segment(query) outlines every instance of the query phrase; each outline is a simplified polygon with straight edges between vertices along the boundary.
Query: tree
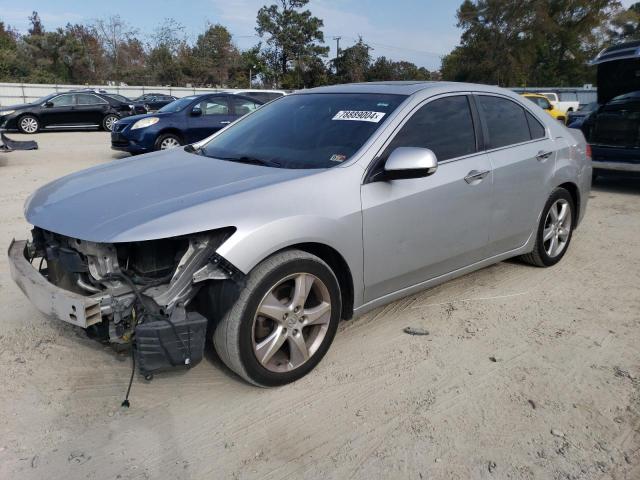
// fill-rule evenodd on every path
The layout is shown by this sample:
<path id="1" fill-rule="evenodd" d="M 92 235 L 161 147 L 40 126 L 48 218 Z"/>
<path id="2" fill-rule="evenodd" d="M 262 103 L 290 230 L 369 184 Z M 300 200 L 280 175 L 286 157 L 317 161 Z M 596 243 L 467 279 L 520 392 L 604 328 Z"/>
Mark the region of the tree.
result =
<path id="1" fill-rule="evenodd" d="M 591 79 L 592 74 L 587 67 L 587 60 L 602 46 L 595 33 L 619 7 L 618 0 L 464 0 L 457 13 L 458 26 L 463 29 L 460 45 L 443 58 L 442 71 L 444 79 L 489 83 L 506 86 L 527 85 L 564 85 L 579 84 Z"/>
<path id="2" fill-rule="evenodd" d="M 108 73 L 113 81 L 123 81 L 126 71 L 128 76 L 137 67 L 128 63 L 132 61 L 139 64 L 141 59 L 133 56 L 141 54 L 144 59 L 144 50 L 141 43 L 136 37 L 138 31 L 127 23 L 118 14 L 104 19 L 99 19 L 95 21 L 94 27 L 98 37 L 105 51 L 110 67 Z"/>
<path id="3" fill-rule="evenodd" d="M 371 61 L 370 51 L 371 47 L 365 43 L 360 36 L 358 40 L 353 46 L 341 50 L 336 59 L 332 62 L 334 66 L 337 81 L 341 83 L 362 82 L 366 80 Z"/>
<path id="4" fill-rule="evenodd" d="M 217 24 L 215 25 L 209 25 L 204 33 L 198 36 L 196 43 L 191 53 L 192 58 L 190 60 L 192 74 L 197 83 L 202 85 L 219 86 L 223 86 L 227 85 L 231 77 L 232 72 L 237 69 L 240 62 L 240 53 L 233 44 L 231 34 L 223 25 Z"/>
<path id="5" fill-rule="evenodd" d="M 147 63 L 148 75 L 153 83 L 177 85 L 182 80 L 183 76 L 179 55 L 187 52 L 186 40 L 184 34 L 185 27 L 183 25 L 171 18 L 166 18 L 160 26 L 155 31 L 152 37 L 153 43 L 149 48 Z"/>
<path id="6" fill-rule="evenodd" d="M 275 82 L 289 88 L 302 86 L 304 73 L 317 68 L 318 58 L 328 55 L 329 47 L 324 46 L 324 36 L 321 30 L 323 26 L 323 20 L 313 16 L 310 11 L 301 9 L 308 4 L 310 0 L 281 0 L 279 5 L 264 6 L 258 11 L 256 31 L 261 38 L 266 38 L 266 44 L 261 52 L 274 77 Z"/>
<path id="7" fill-rule="evenodd" d="M 609 37 L 613 41 L 618 41 L 635 40 L 640 39 L 640 1 L 631 5 L 627 10 L 622 10 L 613 16 L 607 32 Z"/>

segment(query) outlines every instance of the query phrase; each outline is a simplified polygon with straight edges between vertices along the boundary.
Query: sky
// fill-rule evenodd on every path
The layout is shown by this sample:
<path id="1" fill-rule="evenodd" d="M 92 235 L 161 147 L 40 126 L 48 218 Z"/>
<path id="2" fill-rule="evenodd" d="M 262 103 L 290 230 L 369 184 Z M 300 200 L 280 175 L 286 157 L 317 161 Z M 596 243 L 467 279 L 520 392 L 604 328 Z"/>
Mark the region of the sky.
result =
<path id="1" fill-rule="evenodd" d="M 408 60 L 432 70 L 440 68 L 440 58 L 451 50 L 458 44 L 461 31 L 456 26 L 456 11 L 463 0 L 312 0 L 307 6 L 316 17 L 323 18 L 325 42 L 331 47 L 330 58 L 335 57 L 336 45 L 334 37 L 341 36 L 340 48 L 348 47 L 357 41 L 359 34 L 373 49 L 372 56 L 384 56 L 397 60 Z M 67 23 L 90 23 L 97 18 L 118 14 L 126 21 L 139 30 L 141 38 L 149 37 L 157 26 L 166 18 L 173 18 L 185 26 L 187 38 L 192 41 L 203 31 L 207 23 L 219 23 L 227 27 L 233 35 L 235 44 L 243 50 L 256 44 L 259 39 L 255 34 L 255 21 L 257 12 L 262 5 L 276 3 L 269 0 L 30 0 L 19 2 L 12 0 L 0 0 L 0 20 L 22 32 L 28 29 L 28 17 L 34 9 L 38 11 L 46 30 L 63 26 Z M 622 4 L 627 6 L 637 0 L 623 0 Z"/>

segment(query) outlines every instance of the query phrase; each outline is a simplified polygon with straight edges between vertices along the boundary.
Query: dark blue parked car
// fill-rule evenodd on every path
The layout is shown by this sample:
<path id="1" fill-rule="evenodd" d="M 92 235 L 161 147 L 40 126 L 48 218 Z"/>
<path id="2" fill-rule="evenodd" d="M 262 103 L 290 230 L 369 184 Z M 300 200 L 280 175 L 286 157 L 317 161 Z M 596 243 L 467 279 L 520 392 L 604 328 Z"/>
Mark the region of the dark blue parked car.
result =
<path id="1" fill-rule="evenodd" d="M 237 95 L 220 93 L 191 96 L 179 99 L 165 106 L 153 114 L 131 116 L 118 121 L 113 128 L 111 136 L 112 148 L 136 154 L 158 150 L 162 150 L 196 142 L 203 139 L 221 129 L 246 114 L 258 108 L 263 103 L 255 99 Z"/>

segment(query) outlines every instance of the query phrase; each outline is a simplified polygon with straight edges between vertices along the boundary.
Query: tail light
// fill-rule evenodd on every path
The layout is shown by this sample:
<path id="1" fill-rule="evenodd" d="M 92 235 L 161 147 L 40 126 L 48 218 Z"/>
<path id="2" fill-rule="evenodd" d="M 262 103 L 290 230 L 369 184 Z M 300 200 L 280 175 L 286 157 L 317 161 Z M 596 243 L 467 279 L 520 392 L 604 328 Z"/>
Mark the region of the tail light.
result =
<path id="1" fill-rule="evenodd" d="M 587 144 L 586 146 L 586 150 L 585 152 L 587 157 L 591 160 L 592 158 L 592 149 L 590 144 Z"/>

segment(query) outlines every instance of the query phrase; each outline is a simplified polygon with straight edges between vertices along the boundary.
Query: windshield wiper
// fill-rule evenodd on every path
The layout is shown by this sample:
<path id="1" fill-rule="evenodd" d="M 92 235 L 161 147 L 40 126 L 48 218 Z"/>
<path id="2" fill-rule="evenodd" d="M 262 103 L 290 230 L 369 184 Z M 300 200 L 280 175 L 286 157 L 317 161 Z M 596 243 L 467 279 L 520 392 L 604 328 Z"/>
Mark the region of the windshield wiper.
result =
<path id="1" fill-rule="evenodd" d="M 262 159 L 255 157 L 248 156 L 232 157 L 224 157 L 214 156 L 213 158 L 241 163 L 257 165 L 271 167 L 280 167 L 281 165 L 279 162 L 270 160 Z"/>

